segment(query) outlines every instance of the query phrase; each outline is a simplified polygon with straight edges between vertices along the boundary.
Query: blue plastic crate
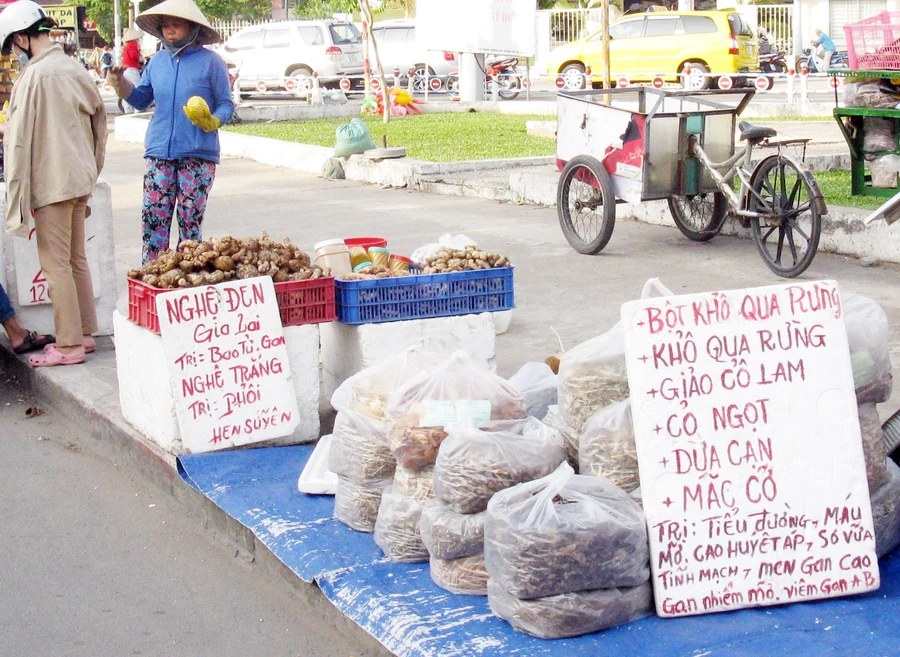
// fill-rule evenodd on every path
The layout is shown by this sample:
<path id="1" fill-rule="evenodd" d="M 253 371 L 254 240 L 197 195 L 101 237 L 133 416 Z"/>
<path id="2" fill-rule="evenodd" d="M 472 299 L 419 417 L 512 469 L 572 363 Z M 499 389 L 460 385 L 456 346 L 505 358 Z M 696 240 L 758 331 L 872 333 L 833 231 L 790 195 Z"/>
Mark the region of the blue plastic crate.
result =
<path id="1" fill-rule="evenodd" d="M 513 267 L 438 274 L 425 274 L 402 277 L 356 281 L 335 280 L 338 322 L 353 325 L 461 315 L 514 309 Z"/>

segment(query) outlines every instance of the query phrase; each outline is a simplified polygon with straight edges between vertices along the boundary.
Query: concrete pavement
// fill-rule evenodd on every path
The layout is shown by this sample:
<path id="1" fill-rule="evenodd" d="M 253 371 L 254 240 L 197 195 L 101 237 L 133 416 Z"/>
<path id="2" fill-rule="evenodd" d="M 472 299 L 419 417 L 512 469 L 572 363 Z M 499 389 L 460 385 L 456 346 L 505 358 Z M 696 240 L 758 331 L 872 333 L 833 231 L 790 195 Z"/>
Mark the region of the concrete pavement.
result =
<path id="1" fill-rule="evenodd" d="M 618 221 L 610 245 L 596 258 L 577 255 L 560 234 L 555 209 L 409 192 L 404 189 L 382 189 L 350 181 L 325 181 L 311 175 L 241 159 L 225 159 L 219 168 L 204 227 L 204 235 L 254 235 L 265 229 L 274 239 L 288 236 L 307 249 L 323 238 L 376 235 L 388 238 L 391 248 L 405 253 L 446 233 L 466 233 L 485 247 L 506 253 L 516 266 L 516 309 L 509 331 L 497 339 L 498 373 L 509 376 L 527 361 L 540 360 L 558 349 L 557 332 L 567 349 L 607 329 L 618 320 L 619 305 L 638 296 L 645 279 L 657 276 L 677 294 L 783 283 L 763 265 L 750 241 L 723 235 L 706 244 L 692 243 L 672 228 L 625 220 Z M 107 337 L 85 365 L 33 371 L 4 348 L 4 366 L 18 374 L 58 412 L 72 418 L 90 436 L 85 449 L 143 476 L 179 503 L 186 514 L 199 520 L 245 559 L 257 563 L 261 573 L 283 577 L 295 583 L 305 612 L 337 628 L 364 654 L 380 652 L 373 640 L 339 614 L 313 586 L 302 585 L 250 533 L 181 481 L 171 459 L 145 442 L 120 416 L 113 342 Z M 125 271 L 139 263 L 142 147 L 110 140 L 104 177 L 112 188 L 120 311 L 126 308 Z M 900 266 L 889 264 L 863 268 L 856 258 L 820 253 L 801 280 L 836 279 L 844 289 L 868 296 L 882 304 L 891 322 L 890 343 L 895 362 L 900 362 Z M 883 419 L 900 407 L 900 392 L 880 408 Z"/>

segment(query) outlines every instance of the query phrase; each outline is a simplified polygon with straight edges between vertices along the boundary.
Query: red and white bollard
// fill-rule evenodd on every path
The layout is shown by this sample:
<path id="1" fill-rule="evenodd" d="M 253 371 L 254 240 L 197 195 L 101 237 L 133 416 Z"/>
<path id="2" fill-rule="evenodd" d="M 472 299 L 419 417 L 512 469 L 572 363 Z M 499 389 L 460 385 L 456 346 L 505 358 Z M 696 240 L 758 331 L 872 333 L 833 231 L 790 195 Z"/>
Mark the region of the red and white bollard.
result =
<path id="1" fill-rule="evenodd" d="M 787 72 L 786 76 L 787 90 L 786 88 L 787 102 L 788 104 L 792 104 L 794 100 L 795 76 L 795 70 L 791 67 Z"/>
<path id="2" fill-rule="evenodd" d="M 808 102 L 808 84 L 809 72 L 807 67 L 805 64 L 801 64 L 800 73 L 800 96 L 799 101 L 804 104 Z"/>
<path id="3" fill-rule="evenodd" d="M 413 67 L 408 70 L 408 79 L 407 90 L 410 95 L 414 94 L 415 90 L 415 68 Z"/>
<path id="4" fill-rule="evenodd" d="M 585 78 L 585 84 L 584 88 L 588 89 L 592 89 L 592 75 L 591 66 L 587 65 L 584 72 Z"/>
<path id="5" fill-rule="evenodd" d="M 400 71 L 398 66 L 395 66 L 393 74 L 393 88 L 400 88 Z"/>

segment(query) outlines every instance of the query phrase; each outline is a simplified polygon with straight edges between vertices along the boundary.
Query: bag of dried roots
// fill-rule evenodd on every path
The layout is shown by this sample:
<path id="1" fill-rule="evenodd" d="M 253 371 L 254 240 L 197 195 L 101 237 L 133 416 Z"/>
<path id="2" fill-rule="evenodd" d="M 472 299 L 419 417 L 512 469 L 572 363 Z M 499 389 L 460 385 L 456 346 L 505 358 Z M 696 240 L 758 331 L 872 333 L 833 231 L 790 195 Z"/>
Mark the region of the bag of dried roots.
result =
<path id="1" fill-rule="evenodd" d="M 644 515 L 639 506 L 622 490 L 601 477 L 576 475 L 567 463 L 547 477 L 496 493 L 489 503 L 485 528 L 485 557 L 489 573 L 506 591 L 517 598 L 528 599 L 583 590 L 638 586 L 649 579 L 649 547 Z"/>
<path id="2" fill-rule="evenodd" d="M 390 484 L 391 480 L 359 483 L 339 475 L 337 490 L 335 496 L 335 506 L 334 515 L 337 519 L 355 530 L 370 533 L 374 531 L 383 493 Z"/>
<path id="3" fill-rule="evenodd" d="M 580 473 L 586 475 L 602 476 L 629 493 L 640 485 L 630 399 L 626 399 L 598 411 L 584 424 L 579 443 L 579 455 Z"/>
<path id="4" fill-rule="evenodd" d="M 450 560 L 445 560 L 432 557 L 430 561 L 430 572 L 432 580 L 440 587 L 453 593 L 461 595 L 487 595 L 488 575 L 485 565 L 483 553 Z"/>
<path id="5" fill-rule="evenodd" d="M 423 508 L 420 525 L 420 532 L 422 540 L 432 557 L 440 559 L 456 559 L 483 553 L 484 527 L 486 512 L 471 514 L 461 514 L 437 499 L 426 502 Z"/>
<path id="6" fill-rule="evenodd" d="M 389 560 L 400 562 L 428 562 L 429 554 L 420 537 L 420 521 L 422 510 L 421 502 L 394 492 L 390 487 L 383 494 L 375 527 L 374 538 L 375 542 Z"/>

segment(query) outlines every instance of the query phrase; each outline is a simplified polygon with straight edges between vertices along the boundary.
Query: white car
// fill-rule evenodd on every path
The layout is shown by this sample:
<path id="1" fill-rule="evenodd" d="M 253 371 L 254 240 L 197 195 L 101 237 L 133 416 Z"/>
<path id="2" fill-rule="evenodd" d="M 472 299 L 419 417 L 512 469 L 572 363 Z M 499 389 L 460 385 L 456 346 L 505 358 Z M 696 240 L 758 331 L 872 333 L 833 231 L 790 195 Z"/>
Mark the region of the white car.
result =
<path id="1" fill-rule="evenodd" d="M 386 76 L 393 76 L 395 68 L 399 69 L 401 79 L 405 82 L 411 69 L 415 71 L 414 78 L 415 90 L 420 91 L 424 90 L 426 65 L 429 77 L 438 77 L 443 81 L 459 67 L 454 52 L 429 50 L 416 40 L 415 21 L 410 19 L 378 21 L 372 25 L 372 32 L 377 45 L 381 62 Z M 370 54 L 370 62 L 374 72 L 375 66 L 374 54 Z"/>
<path id="2" fill-rule="evenodd" d="M 363 51 L 361 34 L 353 23 L 330 20 L 305 20 L 265 23 L 244 28 L 227 39 L 222 49 L 223 57 L 238 68 L 240 93 L 245 96 L 261 88 L 260 82 L 268 89 L 287 89 L 303 95 L 310 89 L 312 72 L 317 73 L 321 85 L 334 86 L 344 77 L 359 76 L 363 73 Z"/>

